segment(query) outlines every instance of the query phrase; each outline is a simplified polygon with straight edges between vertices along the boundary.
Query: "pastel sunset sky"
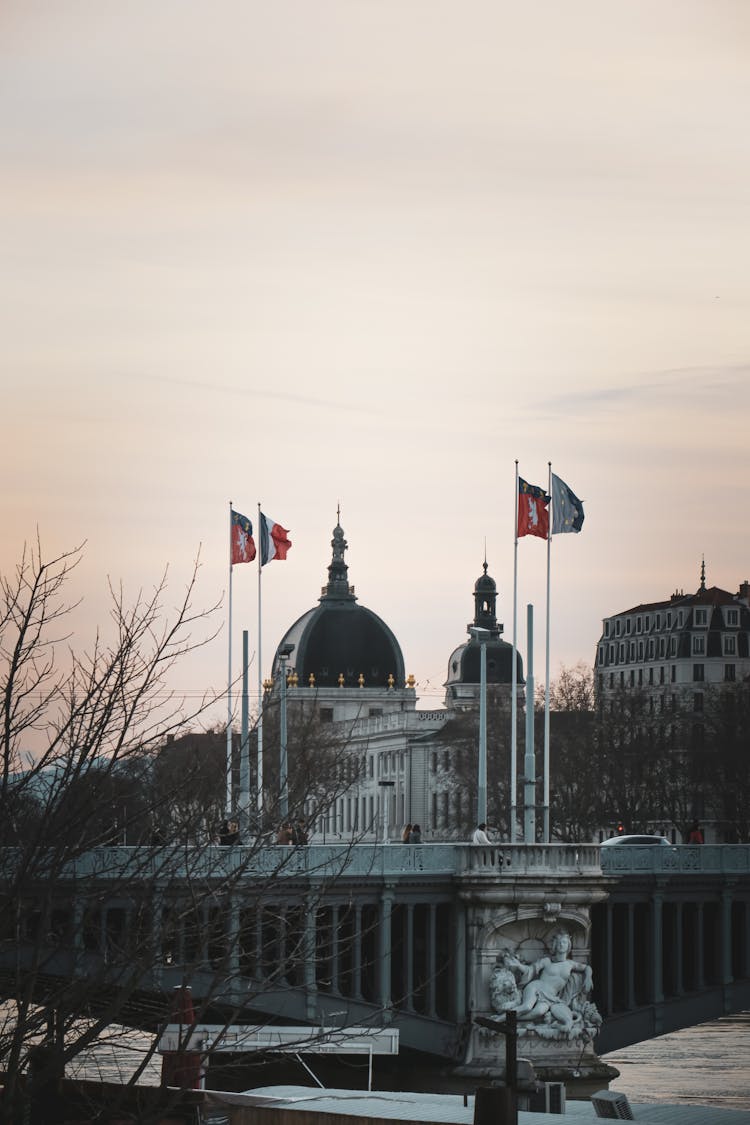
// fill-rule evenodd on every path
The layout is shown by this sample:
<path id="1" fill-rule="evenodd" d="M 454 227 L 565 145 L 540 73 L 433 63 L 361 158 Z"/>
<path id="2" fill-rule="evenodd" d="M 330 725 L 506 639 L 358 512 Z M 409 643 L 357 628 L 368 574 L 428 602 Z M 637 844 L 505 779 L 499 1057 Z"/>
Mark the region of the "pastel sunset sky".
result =
<path id="1" fill-rule="evenodd" d="M 734 591 L 750 573 L 747 519 L 750 497 L 750 6 L 743 0 L 466 0 L 127 0 L 5 0 L 0 9 L 1 570 L 11 568 L 38 527 L 47 554 L 87 541 L 75 579 L 77 644 L 88 644 L 98 623 L 106 624 L 107 576 L 133 594 L 154 584 L 167 564 L 175 603 L 200 545 L 202 565 L 197 601 L 214 602 L 228 586 L 228 502 L 255 521 L 257 504 L 291 531 L 290 557 L 263 570 L 263 672 L 284 629 L 316 602 L 325 579 L 337 506 L 349 545 L 349 573 L 360 600 L 386 620 L 398 637 L 424 707 L 440 706 L 449 653 L 464 640 L 485 547 L 507 640 L 512 632 L 514 460 L 531 483 L 546 484 L 548 460 L 585 503 L 585 529 L 552 543 L 551 670 L 593 657 L 603 616 L 697 586 L 704 553 L 708 582 Z M 525 605 L 536 605 L 536 679 L 544 680 L 545 544 L 528 538 L 519 542 L 519 645 L 525 653 Z M 181 668 L 174 686 L 191 695 L 227 684 L 227 632 Z M 257 651 L 256 571 L 248 565 L 233 571 L 235 661 L 244 627 Z"/>

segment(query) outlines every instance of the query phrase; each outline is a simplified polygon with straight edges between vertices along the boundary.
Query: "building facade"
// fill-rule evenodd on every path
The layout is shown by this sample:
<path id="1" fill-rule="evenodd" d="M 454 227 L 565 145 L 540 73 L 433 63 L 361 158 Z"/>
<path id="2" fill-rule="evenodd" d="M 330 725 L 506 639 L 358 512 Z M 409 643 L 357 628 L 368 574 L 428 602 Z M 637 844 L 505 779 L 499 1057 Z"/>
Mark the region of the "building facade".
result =
<path id="1" fill-rule="evenodd" d="M 485 564 L 474 588 L 474 619 L 467 627 L 470 639 L 457 647 L 449 657 L 443 708 L 419 710 L 415 677 L 407 674 L 399 642 L 387 624 L 371 610 L 360 604 L 349 580 L 344 532 L 338 522 L 333 532 L 331 561 L 318 604 L 300 617 L 286 632 L 277 646 L 267 690 L 267 705 L 278 700 L 281 678 L 286 668 L 286 704 L 291 715 L 314 712 L 340 738 L 352 765 L 352 783 L 318 816 L 311 800 L 305 812 L 318 840 L 341 838 L 399 839 L 404 825 L 419 824 L 425 840 L 453 838 L 456 825 L 473 818 L 473 795 L 461 788 L 443 786 L 451 751 L 444 736 L 447 723 L 459 714 L 479 707 L 481 643 L 486 645 L 487 689 L 511 696 L 513 646 L 502 639 L 503 626 L 496 620 L 497 588 Z M 517 682 L 520 694 L 524 685 L 522 660 L 517 655 Z"/>
<path id="2" fill-rule="evenodd" d="M 705 567 L 702 563 L 699 589 L 692 595 L 677 590 L 667 600 L 641 604 L 604 619 L 596 656 L 596 686 L 599 700 L 605 702 L 623 690 L 641 690 L 654 704 L 653 710 L 688 708 L 698 714 L 702 712 L 707 690 L 750 678 L 750 584 L 744 580 L 735 593 L 706 585 Z"/>

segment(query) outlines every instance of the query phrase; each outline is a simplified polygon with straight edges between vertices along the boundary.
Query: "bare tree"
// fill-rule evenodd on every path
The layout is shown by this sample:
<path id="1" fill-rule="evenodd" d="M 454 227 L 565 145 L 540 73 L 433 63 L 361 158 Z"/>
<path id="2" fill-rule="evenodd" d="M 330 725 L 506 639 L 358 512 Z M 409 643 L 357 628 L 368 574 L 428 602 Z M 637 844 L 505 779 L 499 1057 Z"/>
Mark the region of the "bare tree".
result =
<path id="1" fill-rule="evenodd" d="M 180 736 L 205 713 L 210 697 L 188 713 L 167 684 L 175 663 L 216 634 L 212 619 L 216 606 L 194 610 L 198 562 L 175 609 L 166 612 L 166 573 L 151 593 L 139 593 L 129 605 L 122 589 L 111 585 L 111 619 L 108 634 L 98 633 L 87 652 L 70 645 L 68 583 L 81 555 L 80 547 L 46 561 L 39 542 L 23 556 L 13 576 L 0 577 L 0 747 L 2 753 L 0 839 L 0 994 L 7 1001 L 0 1017 L 0 1061 L 6 1076 L 0 1119 L 10 1122 L 31 1093 L 23 1077 L 36 1059 L 36 1079 L 42 1088 L 115 1022 L 154 1028 L 164 1020 L 164 995 L 176 984 L 195 981 L 199 1019 L 213 1004 L 226 1020 L 252 1008 L 258 993 L 287 980 L 285 964 L 299 958 L 291 941 L 280 964 L 258 966 L 256 936 L 274 932 L 273 912 L 284 895 L 278 878 L 292 860 L 294 849 L 264 849 L 260 834 L 238 849 L 205 847 L 207 831 L 220 812 L 227 779 L 220 731 L 191 743 Z M 328 868 L 315 880 L 321 896 L 332 875 Z M 294 790 L 296 804 L 304 805 L 304 787 Z M 316 807 L 325 805 L 326 793 L 315 790 Z M 242 909 L 232 893 L 242 883 Z"/>

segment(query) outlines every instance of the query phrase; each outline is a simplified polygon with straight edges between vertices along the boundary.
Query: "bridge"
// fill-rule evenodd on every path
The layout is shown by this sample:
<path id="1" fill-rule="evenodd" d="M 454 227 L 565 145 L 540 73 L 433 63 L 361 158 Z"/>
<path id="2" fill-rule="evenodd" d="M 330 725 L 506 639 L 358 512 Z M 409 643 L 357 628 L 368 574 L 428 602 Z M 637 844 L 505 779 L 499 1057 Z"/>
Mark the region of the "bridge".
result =
<path id="1" fill-rule="evenodd" d="M 99 981 L 104 999 L 112 989 L 131 989 L 132 1001 L 118 1019 L 151 1028 L 163 1018 L 165 994 L 188 978 L 197 1006 L 216 1016 L 313 1024 L 390 1025 L 399 1030 L 401 1045 L 442 1066 L 465 1059 L 475 1015 L 489 1012 L 487 982 L 496 951 L 490 939 L 499 927 L 524 924 L 529 935 L 548 933 L 553 924 L 567 926 L 574 935 L 574 956 L 593 967 L 593 999 L 605 1021 L 594 1046 L 598 1054 L 750 1005 L 750 845 L 599 848 L 593 845 L 334 844 L 299 847 L 103 847 L 71 860 L 56 877 L 52 901 L 43 904 L 30 885 L 18 940 L 0 943 L 0 991 L 9 996 L 11 980 L 35 974 L 44 988 L 55 979 Z M 12 856 L 5 855 L 5 874 L 12 866 Z"/>

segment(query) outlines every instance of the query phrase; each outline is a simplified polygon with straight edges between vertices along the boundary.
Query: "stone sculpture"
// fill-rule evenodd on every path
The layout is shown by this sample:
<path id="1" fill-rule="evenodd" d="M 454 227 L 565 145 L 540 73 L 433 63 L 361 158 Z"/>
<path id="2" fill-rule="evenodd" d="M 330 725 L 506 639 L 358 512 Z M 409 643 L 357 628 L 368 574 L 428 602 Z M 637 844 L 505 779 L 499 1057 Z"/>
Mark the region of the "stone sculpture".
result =
<path id="1" fill-rule="evenodd" d="M 567 930 L 557 929 L 550 937 L 550 953 L 531 963 L 523 962 L 508 948 L 498 954 L 489 984 L 490 1000 L 493 1011 L 501 1014 L 513 1009 L 517 1015 L 519 1036 L 534 1034 L 545 1039 L 593 1038 L 602 1022 L 599 1012 L 589 998 L 592 987 L 591 966 L 571 959 L 572 939 Z"/>

